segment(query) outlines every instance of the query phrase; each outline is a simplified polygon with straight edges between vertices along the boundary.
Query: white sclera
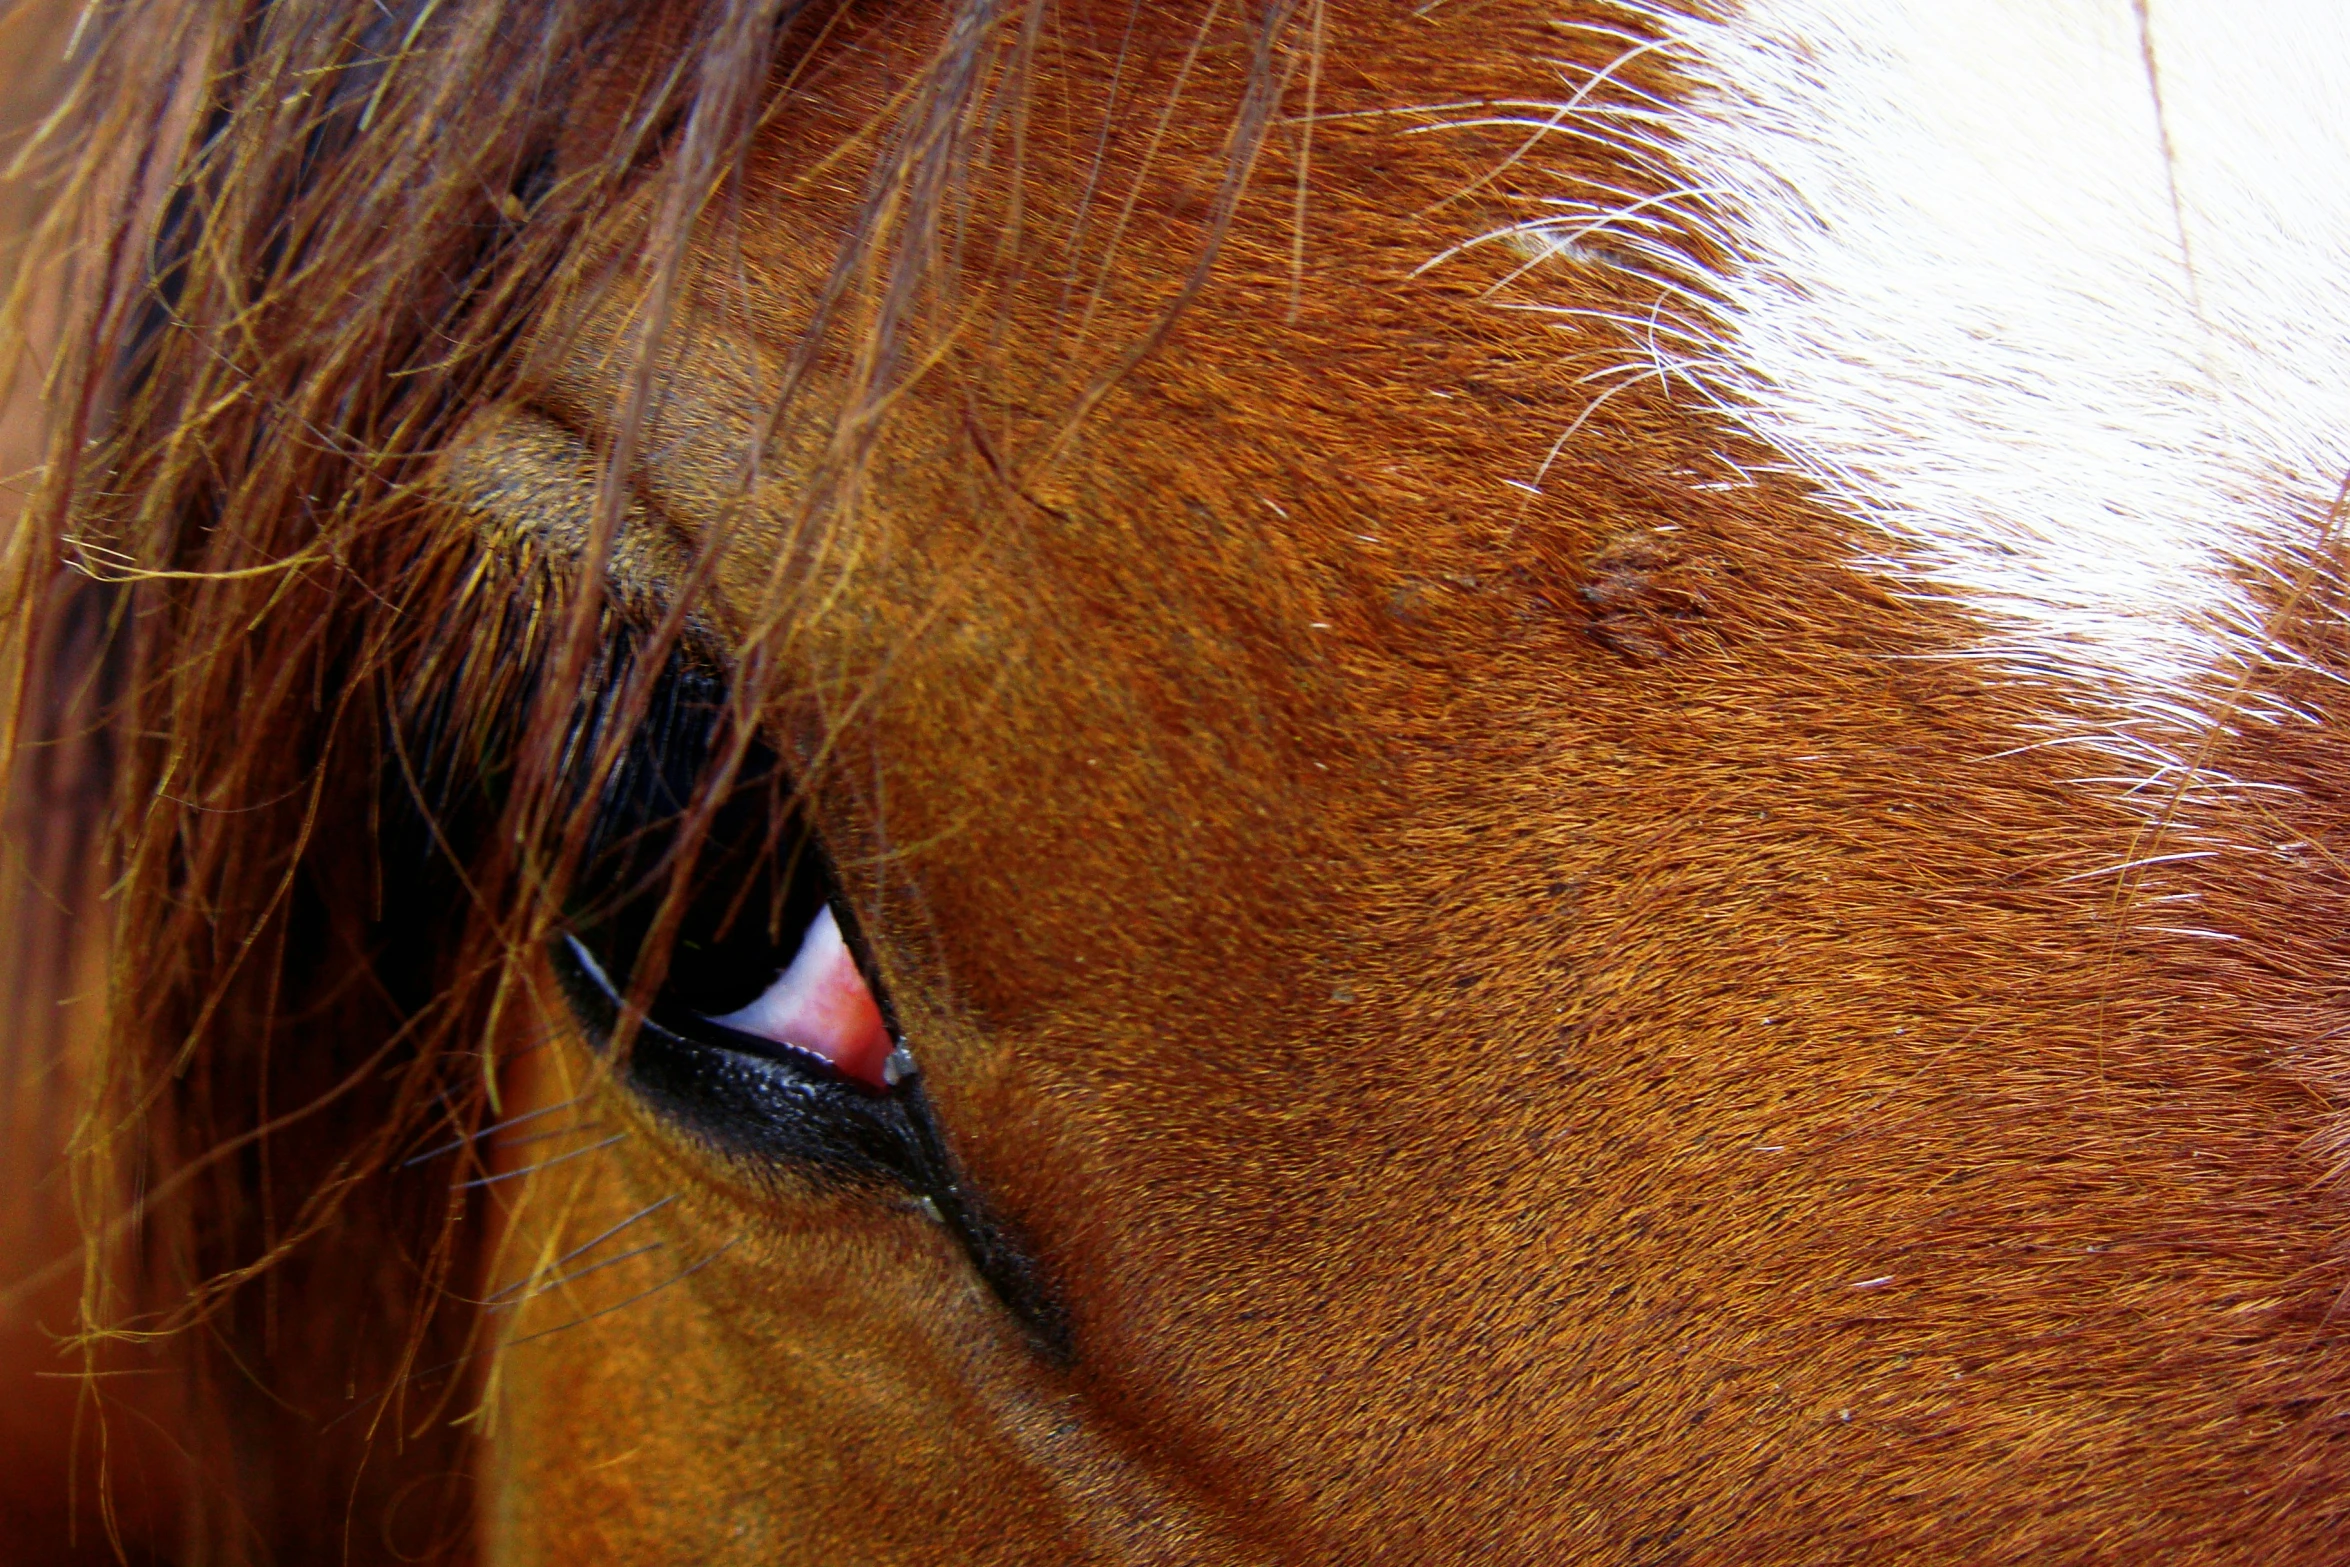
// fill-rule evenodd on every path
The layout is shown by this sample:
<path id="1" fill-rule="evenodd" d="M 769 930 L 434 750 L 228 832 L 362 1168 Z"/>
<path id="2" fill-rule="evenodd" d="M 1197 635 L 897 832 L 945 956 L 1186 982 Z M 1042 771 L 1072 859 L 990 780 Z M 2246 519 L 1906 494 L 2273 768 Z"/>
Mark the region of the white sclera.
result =
<path id="1" fill-rule="evenodd" d="M 793 960 L 768 988 L 746 1007 L 710 1020 L 730 1029 L 807 1052 L 822 1059 L 844 1075 L 875 1087 L 886 1087 L 885 1065 L 893 1046 L 870 990 L 842 938 L 831 909 L 825 908 L 810 923 Z"/>

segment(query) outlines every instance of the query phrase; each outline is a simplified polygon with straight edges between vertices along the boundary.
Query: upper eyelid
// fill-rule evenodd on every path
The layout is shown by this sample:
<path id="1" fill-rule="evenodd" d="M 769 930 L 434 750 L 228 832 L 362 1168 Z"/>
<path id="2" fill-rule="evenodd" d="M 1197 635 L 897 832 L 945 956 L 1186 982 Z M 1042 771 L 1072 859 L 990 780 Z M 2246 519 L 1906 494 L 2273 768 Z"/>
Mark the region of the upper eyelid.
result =
<path id="1" fill-rule="evenodd" d="M 520 570 L 530 564 L 561 574 L 577 571 L 587 559 L 608 478 L 605 462 L 580 435 L 542 409 L 532 406 L 503 406 L 473 416 L 455 435 L 433 479 L 434 489 L 457 510 L 482 550 Z M 689 579 L 692 553 L 682 535 L 634 485 L 630 487 L 603 574 L 605 595 L 622 613 L 649 624 L 659 622 L 669 607 L 669 586 Z M 714 630 L 698 615 L 687 615 L 689 638 L 715 642 Z"/>

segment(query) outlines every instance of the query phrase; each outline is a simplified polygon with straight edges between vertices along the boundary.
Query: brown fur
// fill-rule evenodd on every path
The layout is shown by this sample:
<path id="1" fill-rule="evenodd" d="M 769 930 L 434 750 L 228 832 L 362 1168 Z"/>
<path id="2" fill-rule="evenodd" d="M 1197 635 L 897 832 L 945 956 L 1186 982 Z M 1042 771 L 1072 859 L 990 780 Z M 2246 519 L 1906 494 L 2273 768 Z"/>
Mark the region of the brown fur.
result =
<path id="1" fill-rule="evenodd" d="M 2350 1445 L 2341 1349 L 2339 744 L 2328 727 L 2217 738 L 2208 762 L 2302 789 L 2125 809 L 2066 751 L 2018 746 L 2080 694 L 1951 655 L 1981 640 L 1963 605 L 1894 597 L 1851 563 L 1867 544 L 1714 410 L 1646 385 L 1606 402 L 1535 472 L 1662 283 L 1598 265 L 1571 274 L 1592 319 L 1514 313 L 1507 260 L 1427 257 L 1527 213 L 1565 169 L 1638 193 L 1672 181 L 1669 147 L 1460 129 L 1406 105 L 1538 100 L 1625 52 L 1624 15 L 1559 6 L 1011 9 L 851 6 L 799 14 L 773 45 L 750 11 L 587 18 L 543 48 L 458 5 L 421 34 L 455 64 L 392 76 L 373 119 L 299 167 L 271 108 L 359 13 L 283 0 L 250 41 L 212 162 L 154 131 L 210 183 L 175 326 L 139 326 L 137 290 L 93 300 L 82 403 L 102 456 L 60 469 L 42 548 L 122 561 L 114 1038 L 92 1141 L 112 1226 L 144 1181 L 139 1248 L 93 1284 L 90 1327 L 154 1329 L 189 1381 L 186 1560 L 430 1552 L 511 1562 L 2340 1560 Z M 539 956 L 579 843 L 558 761 L 600 627 L 656 620 L 727 655 L 740 711 L 797 766 L 958 1156 L 1069 1309 L 1073 1358 L 1041 1356 L 944 1231 L 907 1202 L 720 1159 L 615 1087 L 556 1004 Z M 386 716 L 453 684 L 460 730 L 528 701 L 493 817 L 416 951 L 372 903 Z M 546 1141 L 405 1166 L 426 1137 L 579 1100 Z M 2342 670 L 2332 537 L 2276 615 Z M 2162 938 L 2145 899 L 2187 890 L 2250 941 Z M 2111 876 L 2186 835 L 2306 848 Z M 158 6 L 103 60 L 166 57 L 139 29 L 186 16 L 205 60 L 230 56 L 226 21 Z M 578 1276 L 568 1252 L 620 1224 L 649 1251 Z M 1654 57 L 1622 74 L 1623 105 L 1677 86 Z M 2307 675 L 2259 677 L 2323 715 L 2334 698 Z"/>

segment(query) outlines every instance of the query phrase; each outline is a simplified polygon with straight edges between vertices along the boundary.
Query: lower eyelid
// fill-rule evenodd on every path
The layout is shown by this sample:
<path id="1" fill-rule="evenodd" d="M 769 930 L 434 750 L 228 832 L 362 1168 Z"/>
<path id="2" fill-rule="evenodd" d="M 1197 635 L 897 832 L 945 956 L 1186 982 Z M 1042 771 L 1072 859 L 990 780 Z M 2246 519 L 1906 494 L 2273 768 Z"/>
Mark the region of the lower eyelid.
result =
<path id="1" fill-rule="evenodd" d="M 1050 1362 L 1066 1367 L 1073 1357 L 1068 1318 L 1030 1252 L 998 1223 L 960 1173 L 910 1057 L 891 1048 L 888 1028 L 828 908 L 811 920 L 792 968 L 803 955 L 845 1005 L 807 1037 L 779 1039 L 762 1029 L 788 1009 L 761 1013 L 769 998 L 789 991 L 790 970 L 749 1006 L 713 1019 L 701 1032 L 685 1017 L 645 1016 L 628 1063 L 627 1086 L 664 1117 L 721 1152 L 859 1180 L 887 1181 L 926 1201 L 925 1210 L 953 1234 L 972 1264 Z M 558 980 L 592 1040 L 611 1041 L 624 1003 L 605 967 L 578 937 L 565 932 L 550 949 Z M 831 1070 L 818 1072 L 787 1057 L 824 1061 Z M 781 1046 L 772 1053 L 746 1047 L 756 1042 Z"/>
<path id="2" fill-rule="evenodd" d="M 708 1020 L 725 1028 L 804 1051 L 825 1061 L 844 1076 L 875 1088 L 887 1088 L 886 1063 L 894 1046 L 879 1009 L 840 932 L 832 911 L 825 907 L 810 922 L 791 964 L 751 1004 Z"/>

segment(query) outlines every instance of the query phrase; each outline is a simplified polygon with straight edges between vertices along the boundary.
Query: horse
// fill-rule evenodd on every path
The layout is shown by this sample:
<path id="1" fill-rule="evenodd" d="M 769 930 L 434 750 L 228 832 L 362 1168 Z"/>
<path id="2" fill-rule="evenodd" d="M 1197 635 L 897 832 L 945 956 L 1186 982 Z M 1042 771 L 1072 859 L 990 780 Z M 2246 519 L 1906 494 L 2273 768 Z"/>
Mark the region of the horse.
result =
<path id="1" fill-rule="evenodd" d="M 86 1263 L 66 1346 L 114 1550 L 174 1561 L 1410 1563 L 2345 1560 L 2350 1486 L 2346 1128 L 2345 390 L 2343 17 L 2181 0 L 1424 0 L 268 0 L 125 0 L 84 19 L 46 243 L 69 307 L 42 486 L 11 544 L 12 777 L 56 872 L 13 910 L 12 944 L 103 931 L 106 1016 L 72 1143 Z M 33 1039 L 59 987 L 10 998 Z"/>

